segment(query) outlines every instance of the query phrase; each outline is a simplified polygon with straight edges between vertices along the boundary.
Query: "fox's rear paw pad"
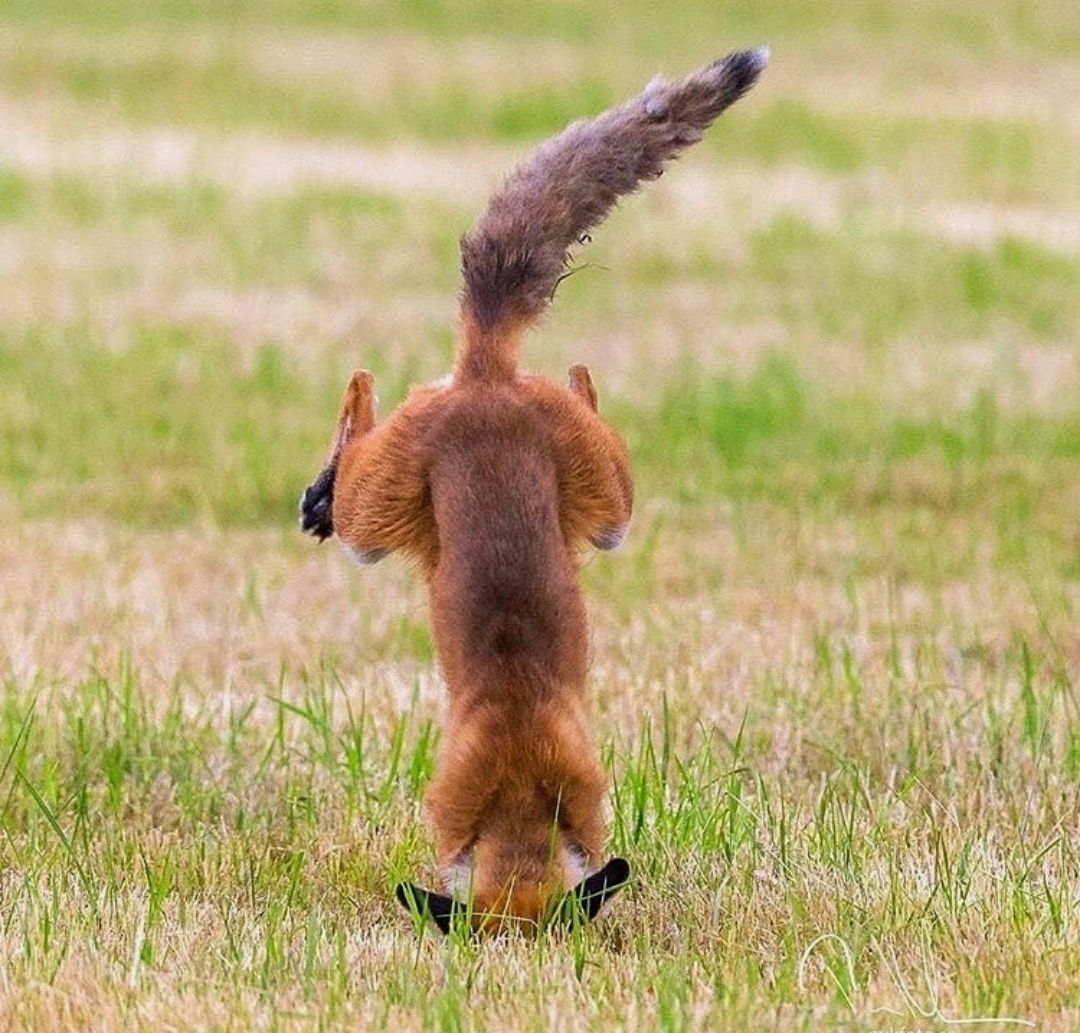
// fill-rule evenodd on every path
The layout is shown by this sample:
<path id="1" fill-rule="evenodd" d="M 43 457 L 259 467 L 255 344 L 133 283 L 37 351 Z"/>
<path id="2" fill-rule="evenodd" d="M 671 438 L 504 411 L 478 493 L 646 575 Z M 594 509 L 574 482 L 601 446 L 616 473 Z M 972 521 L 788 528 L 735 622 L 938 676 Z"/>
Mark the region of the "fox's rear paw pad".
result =
<path id="1" fill-rule="evenodd" d="M 332 510 L 336 467 L 331 465 L 325 468 L 311 485 L 304 491 L 300 504 L 300 525 L 303 532 L 311 534 L 321 541 L 333 535 L 334 529 L 332 518 Z"/>

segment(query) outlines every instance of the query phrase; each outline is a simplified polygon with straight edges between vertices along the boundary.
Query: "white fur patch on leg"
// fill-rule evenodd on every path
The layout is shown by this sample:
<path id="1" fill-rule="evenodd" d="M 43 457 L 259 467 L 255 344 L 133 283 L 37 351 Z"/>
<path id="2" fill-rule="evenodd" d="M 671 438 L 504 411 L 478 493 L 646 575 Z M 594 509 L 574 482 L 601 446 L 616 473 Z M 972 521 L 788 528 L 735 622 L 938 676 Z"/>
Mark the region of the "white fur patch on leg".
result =
<path id="1" fill-rule="evenodd" d="M 590 873 L 585 855 L 580 849 L 564 840 L 560 848 L 560 859 L 564 874 L 564 887 L 571 888 L 576 886 Z"/>
<path id="2" fill-rule="evenodd" d="M 443 867 L 441 872 L 445 893 L 458 901 L 467 902 L 471 895 L 473 876 L 473 871 L 471 854 L 467 852 L 461 852 L 450 864 Z"/>

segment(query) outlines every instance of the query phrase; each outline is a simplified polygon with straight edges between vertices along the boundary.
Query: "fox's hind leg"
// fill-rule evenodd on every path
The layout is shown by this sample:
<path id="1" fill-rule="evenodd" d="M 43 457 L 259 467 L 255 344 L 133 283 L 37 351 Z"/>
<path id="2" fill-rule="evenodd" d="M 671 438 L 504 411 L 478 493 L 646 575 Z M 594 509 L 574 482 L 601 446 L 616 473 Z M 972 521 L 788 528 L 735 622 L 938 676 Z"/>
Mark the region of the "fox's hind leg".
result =
<path id="1" fill-rule="evenodd" d="M 300 523 L 303 531 L 323 540 L 334 534 L 332 514 L 334 490 L 338 463 L 345 445 L 355 436 L 369 433 L 376 424 L 376 401 L 372 374 L 365 370 L 353 372 L 346 390 L 328 458 L 324 467 L 316 479 L 304 492 L 300 504 Z"/>
<path id="2" fill-rule="evenodd" d="M 617 547 L 625 537 L 630 521 L 633 496 L 633 482 L 626 448 L 619 436 L 598 416 L 598 393 L 585 364 L 574 364 L 568 371 L 568 390 L 584 402 L 590 412 L 565 412 L 554 417 L 563 471 L 562 513 L 575 535 L 586 539 L 596 547 L 605 550 Z"/>
<path id="3" fill-rule="evenodd" d="M 572 392 L 582 398 L 594 412 L 598 412 L 598 394 L 592 381 L 588 368 L 582 364 L 574 364 L 569 369 L 569 387 Z"/>

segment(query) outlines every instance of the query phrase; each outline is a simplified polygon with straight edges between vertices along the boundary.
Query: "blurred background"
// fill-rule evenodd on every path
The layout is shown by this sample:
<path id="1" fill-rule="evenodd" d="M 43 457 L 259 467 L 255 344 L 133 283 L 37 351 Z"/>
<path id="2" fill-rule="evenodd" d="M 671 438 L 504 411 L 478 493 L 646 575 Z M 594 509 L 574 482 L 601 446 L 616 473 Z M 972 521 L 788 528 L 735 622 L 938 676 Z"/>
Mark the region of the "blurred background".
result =
<path id="1" fill-rule="evenodd" d="M 524 355 L 531 368 L 558 376 L 570 361 L 587 361 L 630 437 L 647 479 L 653 458 L 674 490 L 693 494 L 701 471 L 685 479 L 664 460 L 671 450 L 707 466 L 740 458 L 747 443 L 787 455 L 825 412 L 854 414 L 832 437 L 854 449 L 896 433 L 907 441 L 949 422 L 959 449 L 1010 410 L 1057 421 L 1025 448 L 1079 450 L 1080 328 L 1080 27 L 1072 0 L 984 3 L 973 0 L 682 2 L 454 2 L 94 0 L 5 0 L 0 13 L 0 505 L 9 516 L 84 513 L 169 525 L 200 519 L 229 524 L 291 522 L 295 496 L 319 461 L 340 387 L 353 366 L 374 368 L 387 405 L 413 380 L 441 376 L 453 352 L 458 242 L 501 177 L 541 139 L 636 92 L 657 72 L 677 77 L 731 49 L 769 43 L 774 58 L 761 84 L 661 181 L 623 205 L 576 259 L 581 271 L 562 284 L 554 311 Z M 638 434 L 639 412 L 653 412 L 652 430 Z M 816 459 L 839 446 L 813 438 Z M 712 444 L 699 456 L 691 442 L 705 434 Z"/>

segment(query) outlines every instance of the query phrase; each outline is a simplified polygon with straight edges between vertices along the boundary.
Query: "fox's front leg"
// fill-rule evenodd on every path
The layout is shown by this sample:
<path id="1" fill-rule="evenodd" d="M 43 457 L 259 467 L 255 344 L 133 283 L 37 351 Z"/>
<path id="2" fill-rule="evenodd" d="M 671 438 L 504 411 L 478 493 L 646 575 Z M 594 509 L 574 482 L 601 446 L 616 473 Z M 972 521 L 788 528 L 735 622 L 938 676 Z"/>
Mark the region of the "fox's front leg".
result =
<path id="1" fill-rule="evenodd" d="M 303 531 L 323 540 L 333 535 L 334 529 L 332 514 L 335 482 L 339 460 L 344 447 L 353 437 L 365 434 L 374 429 L 376 421 L 376 401 L 372 374 L 364 369 L 352 374 L 343 399 L 336 429 L 327 461 L 321 473 L 304 492 L 300 504 L 300 524 Z"/>

